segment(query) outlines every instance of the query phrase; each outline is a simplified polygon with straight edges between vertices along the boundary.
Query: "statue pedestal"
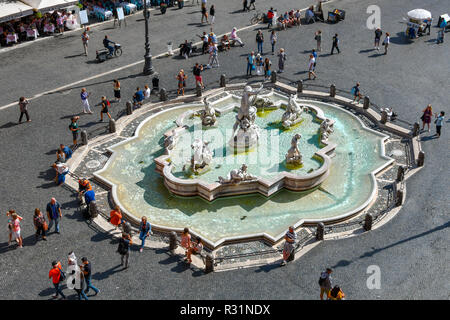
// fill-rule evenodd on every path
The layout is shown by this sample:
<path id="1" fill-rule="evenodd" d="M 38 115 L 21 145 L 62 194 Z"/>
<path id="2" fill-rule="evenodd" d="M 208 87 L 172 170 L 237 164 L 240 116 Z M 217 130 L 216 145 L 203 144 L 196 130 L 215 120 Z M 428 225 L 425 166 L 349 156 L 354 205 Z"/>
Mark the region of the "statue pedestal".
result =
<path id="1" fill-rule="evenodd" d="M 245 131 L 241 128 L 239 128 L 236 134 L 231 138 L 229 142 L 229 146 L 238 152 L 245 151 L 254 147 L 258 144 L 258 140 L 259 136 L 258 128 L 250 128 Z"/>

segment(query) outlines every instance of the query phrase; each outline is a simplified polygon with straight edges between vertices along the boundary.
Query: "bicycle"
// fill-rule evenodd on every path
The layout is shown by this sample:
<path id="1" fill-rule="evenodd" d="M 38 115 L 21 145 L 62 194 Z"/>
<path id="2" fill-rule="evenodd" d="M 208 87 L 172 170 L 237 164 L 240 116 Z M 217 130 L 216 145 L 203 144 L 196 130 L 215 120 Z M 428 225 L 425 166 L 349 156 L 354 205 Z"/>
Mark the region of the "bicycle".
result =
<path id="1" fill-rule="evenodd" d="M 256 24 L 260 23 L 264 21 L 264 14 L 260 12 L 257 11 L 254 16 L 250 19 L 251 24 Z"/>

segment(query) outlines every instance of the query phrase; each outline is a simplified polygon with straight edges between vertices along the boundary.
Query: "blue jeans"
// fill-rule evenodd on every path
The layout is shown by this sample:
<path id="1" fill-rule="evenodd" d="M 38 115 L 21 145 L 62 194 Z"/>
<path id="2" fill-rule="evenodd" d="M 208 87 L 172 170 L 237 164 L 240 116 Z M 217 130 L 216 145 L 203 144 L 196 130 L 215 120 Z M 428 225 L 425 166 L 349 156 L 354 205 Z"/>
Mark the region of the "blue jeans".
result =
<path id="1" fill-rule="evenodd" d="M 65 181 L 65 177 L 68 172 L 68 171 L 66 172 L 61 173 L 63 174 L 58 174 L 58 180 L 57 185 L 63 184 Z"/>
<path id="2" fill-rule="evenodd" d="M 108 51 L 109 49 L 109 53 L 111 56 L 114 52 L 114 47 L 110 46 L 107 46 Z"/>
<path id="3" fill-rule="evenodd" d="M 261 53 L 262 55 L 263 53 L 263 42 L 257 42 L 257 51 Z"/>
<path id="4" fill-rule="evenodd" d="M 147 238 L 147 232 L 145 231 L 141 231 L 139 238 L 142 242 L 141 243 L 141 249 L 143 249 L 145 244 L 146 236 Z"/>
<path id="5" fill-rule="evenodd" d="M 76 289 L 78 296 L 78 300 L 82 300 L 83 299 L 88 300 L 88 298 L 82 289 L 78 289 L 77 291 Z"/>
<path id="6" fill-rule="evenodd" d="M 92 285 L 91 281 L 91 277 L 85 277 L 86 285 L 86 291 L 85 289 L 84 293 L 88 293 L 89 291 L 89 289 L 93 289 L 96 294 L 100 291 L 96 288 L 96 287 Z"/>
<path id="7" fill-rule="evenodd" d="M 53 225 L 54 222 L 55 224 L 55 231 L 57 232 L 61 231 L 60 230 L 59 222 L 60 224 L 59 218 L 55 218 L 57 219 L 50 219 L 49 222 L 48 231 L 50 231 L 50 230 Z"/>
<path id="8" fill-rule="evenodd" d="M 252 70 L 253 64 L 248 63 L 247 66 L 247 75 L 252 74 Z"/>
<path id="9" fill-rule="evenodd" d="M 61 286 L 60 288 L 60 283 L 55 284 L 54 282 L 55 292 L 56 290 L 55 294 L 57 297 L 59 293 L 63 298 L 67 298 L 66 297 L 62 291 Z"/>

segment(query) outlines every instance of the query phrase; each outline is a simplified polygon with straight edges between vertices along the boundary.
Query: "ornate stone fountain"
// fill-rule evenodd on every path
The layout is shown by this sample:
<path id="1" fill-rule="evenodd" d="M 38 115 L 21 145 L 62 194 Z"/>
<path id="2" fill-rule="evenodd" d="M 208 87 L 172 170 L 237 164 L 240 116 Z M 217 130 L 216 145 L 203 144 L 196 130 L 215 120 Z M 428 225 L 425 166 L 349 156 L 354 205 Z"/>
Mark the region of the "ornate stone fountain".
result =
<path id="1" fill-rule="evenodd" d="M 217 121 L 216 114 L 215 110 L 207 100 L 207 98 L 204 99 L 205 109 L 197 112 L 193 113 L 193 116 L 200 116 L 202 123 L 202 125 L 206 127 L 210 127 L 215 125 Z"/>

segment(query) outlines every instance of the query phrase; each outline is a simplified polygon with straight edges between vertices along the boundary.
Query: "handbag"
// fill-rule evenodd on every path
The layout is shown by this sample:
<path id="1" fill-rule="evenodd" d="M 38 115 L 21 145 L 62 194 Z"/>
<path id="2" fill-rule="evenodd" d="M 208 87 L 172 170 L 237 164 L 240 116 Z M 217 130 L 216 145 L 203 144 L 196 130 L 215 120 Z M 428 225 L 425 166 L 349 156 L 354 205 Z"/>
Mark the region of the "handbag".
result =
<path id="1" fill-rule="evenodd" d="M 420 119 L 423 121 L 425 120 L 425 114 L 423 114 Z"/>
<path id="2" fill-rule="evenodd" d="M 46 221 L 44 221 L 43 226 L 43 230 L 46 231 L 48 230 L 48 225 Z"/>

